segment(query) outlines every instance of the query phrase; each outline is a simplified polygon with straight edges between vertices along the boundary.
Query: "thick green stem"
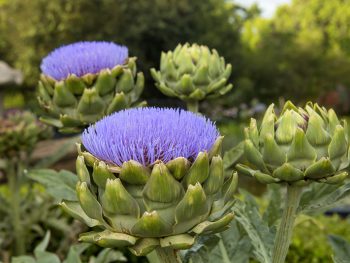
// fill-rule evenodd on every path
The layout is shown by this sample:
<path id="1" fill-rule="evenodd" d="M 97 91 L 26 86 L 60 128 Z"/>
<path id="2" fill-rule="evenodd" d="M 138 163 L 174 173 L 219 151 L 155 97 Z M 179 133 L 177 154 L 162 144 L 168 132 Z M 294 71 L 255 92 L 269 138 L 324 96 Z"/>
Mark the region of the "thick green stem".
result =
<path id="1" fill-rule="evenodd" d="M 189 110 L 189 111 L 197 113 L 198 111 L 198 101 L 187 101 L 187 110 Z"/>
<path id="2" fill-rule="evenodd" d="M 156 250 L 158 257 L 161 263 L 182 263 L 181 259 L 176 250 L 169 248 L 164 248 L 158 247 Z"/>
<path id="3" fill-rule="evenodd" d="M 302 187 L 296 186 L 287 185 L 287 192 L 286 201 L 282 217 L 281 222 L 278 229 L 274 245 L 273 256 L 273 263 L 284 263 L 287 255 L 292 236 L 293 231 L 293 227 L 296 216 L 296 212 L 299 205 L 301 195 L 302 191 Z"/>
<path id="4" fill-rule="evenodd" d="M 24 237 L 22 233 L 22 225 L 20 211 L 20 183 L 19 183 L 22 172 L 22 167 L 19 162 L 15 164 L 14 162 L 10 162 L 7 172 L 7 176 L 10 193 L 11 213 L 11 220 L 13 231 L 15 247 L 14 246 L 14 251 L 16 255 L 21 255 L 25 254 L 25 248 Z"/>

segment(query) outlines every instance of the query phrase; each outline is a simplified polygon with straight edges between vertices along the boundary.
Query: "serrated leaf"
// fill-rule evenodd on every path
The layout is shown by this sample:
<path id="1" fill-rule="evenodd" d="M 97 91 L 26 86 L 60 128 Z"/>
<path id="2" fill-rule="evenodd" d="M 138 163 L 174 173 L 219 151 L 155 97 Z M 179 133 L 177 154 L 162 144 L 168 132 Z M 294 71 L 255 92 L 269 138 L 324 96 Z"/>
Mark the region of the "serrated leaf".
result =
<path id="1" fill-rule="evenodd" d="M 226 169 L 228 169 L 236 165 L 241 158 L 243 157 L 244 153 L 244 142 L 242 142 L 240 143 L 231 149 L 225 152 L 223 160 L 225 170 Z"/>
<path id="2" fill-rule="evenodd" d="M 349 241 L 348 241 L 343 238 L 339 236 L 333 235 L 329 235 L 328 238 L 330 244 L 333 250 L 334 255 L 332 256 L 334 263 L 348 263 L 350 258 L 350 245 Z"/>
<path id="3" fill-rule="evenodd" d="M 78 181 L 78 179 L 76 175 L 68 171 L 64 170 L 57 172 L 53 170 L 47 169 L 37 169 L 28 171 L 27 177 L 41 184 L 45 187 L 47 191 L 57 202 L 61 202 L 62 200 L 77 201 L 77 197 L 75 189 L 75 186 Z"/>
<path id="4" fill-rule="evenodd" d="M 267 223 L 263 221 L 259 212 L 258 206 L 250 194 L 246 193 L 245 196 L 244 202 L 240 201 L 235 204 L 234 211 L 236 216 L 235 218 L 244 229 L 247 233 L 250 238 L 253 248 L 253 253 L 256 258 L 259 262 L 265 263 L 269 263 L 272 261 L 271 252 L 273 247 L 274 239 L 274 234 L 267 224 Z"/>
<path id="5" fill-rule="evenodd" d="M 314 183 L 302 194 L 299 206 L 298 213 L 313 214 L 319 213 L 324 211 L 324 210 L 328 209 L 337 205 L 341 202 L 343 198 L 350 195 L 350 183 L 345 184 L 341 186 L 336 185 L 322 184 L 318 184 Z"/>
<path id="6" fill-rule="evenodd" d="M 274 226 L 277 221 L 281 218 L 282 213 L 281 200 L 282 200 L 281 189 L 280 185 L 274 184 L 270 184 L 266 187 L 268 187 L 267 195 L 266 199 L 270 201 L 266 209 L 263 214 L 263 220 L 268 223 L 270 227 Z"/>

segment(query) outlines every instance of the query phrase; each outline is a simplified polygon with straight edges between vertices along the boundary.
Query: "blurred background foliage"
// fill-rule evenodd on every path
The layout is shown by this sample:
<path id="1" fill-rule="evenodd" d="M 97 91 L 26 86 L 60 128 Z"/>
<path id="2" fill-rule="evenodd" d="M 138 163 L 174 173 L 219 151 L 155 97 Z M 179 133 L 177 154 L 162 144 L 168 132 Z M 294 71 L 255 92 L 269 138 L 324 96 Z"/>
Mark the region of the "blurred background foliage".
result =
<path id="1" fill-rule="evenodd" d="M 42 0 L 0 0 L 0 58 L 24 73 L 25 92 L 33 92 L 40 72 L 39 67 L 41 59 L 53 49 L 61 45 L 81 40 L 106 40 L 128 45 L 131 54 L 138 57 L 138 65 L 146 75 L 148 84 L 144 93 L 145 98 L 163 98 L 155 88 L 149 74 L 149 68 L 159 65 L 160 52 L 173 49 L 177 43 L 196 42 L 217 49 L 233 67 L 232 82 L 236 86 L 229 95 L 215 101 L 214 105 L 226 107 L 250 101 L 254 98 L 266 103 L 278 100 L 281 96 L 300 102 L 310 99 L 323 99 L 325 104 L 339 104 L 342 110 L 349 111 L 347 97 L 338 95 L 342 92 L 348 92 L 350 81 L 348 70 L 350 63 L 350 6 L 346 0 L 325 1 L 321 0 L 293 0 L 290 4 L 281 6 L 272 18 L 262 18 L 256 4 L 248 8 L 238 5 L 235 1 L 215 0 L 136 0 L 132 1 L 118 0 L 77 0 L 73 1 L 59 0 L 50 1 Z"/>
<path id="2" fill-rule="evenodd" d="M 156 89 L 149 73 L 151 67 L 159 68 L 160 52 L 173 49 L 178 43 L 193 42 L 206 45 L 217 50 L 233 67 L 231 81 L 235 85 L 230 93 L 219 99 L 202 103 L 200 110 L 215 120 L 219 120 L 218 125 L 222 134 L 226 136 L 224 150 L 228 150 L 243 138 L 243 128 L 250 116 L 260 117 L 265 105 L 274 102 L 281 105 L 284 99 L 290 99 L 299 104 L 311 99 L 320 101 L 324 105 L 335 108 L 340 114 L 346 115 L 350 113 L 350 0 L 293 0 L 288 4 L 280 6 L 273 17 L 263 18 L 257 4 L 249 7 L 242 6 L 233 0 L 93 0 L 0 0 L 0 60 L 4 61 L 14 68 L 21 70 L 24 76 L 24 82 L 17 88 L 0 86 L 0 100 L 5 108 L 21 107 L 36 109 L 35 89 L 39 76 L 41 59 L 57 46 L 83 40 L 102 40 L 111 41 L 128 46 L 131 55 L 138 57 L 138 66 L 146 75 L 146 85 L 143 97 L 149 101 L 151 105 L 170 105 L 163 102 L 166 98 Z M 307 221 L 298 225 L 289 257 L 290 262 L 330 262 L 329 248 L 325 238 L 328 233 L 341 234 L 349 240 L 348 222 L 338 217 L 330 218 L 320 215 L 317 223 Z M 48 217 L 60 220 L 48 226 L 49 219 L 44 222 L 39 221 L 38 225 L 50 230 L 54 238 L 50 250 L 60 250 L 63 258 L 68 248 L 60 248 L 56 241 L 71 231 L 74 225 L 59 213 Z M 42 228 L 33 238 L 38 242 L 45 235 Z M 68 167 L 66 159 L 64 168 L 74 170 L 74 160 Z M 75 241 L 73 236 L 68 245 Z M 246 184 L 253 185 L 251 181 Z M 52 213 L 58 213 L 55 209 Z"/>

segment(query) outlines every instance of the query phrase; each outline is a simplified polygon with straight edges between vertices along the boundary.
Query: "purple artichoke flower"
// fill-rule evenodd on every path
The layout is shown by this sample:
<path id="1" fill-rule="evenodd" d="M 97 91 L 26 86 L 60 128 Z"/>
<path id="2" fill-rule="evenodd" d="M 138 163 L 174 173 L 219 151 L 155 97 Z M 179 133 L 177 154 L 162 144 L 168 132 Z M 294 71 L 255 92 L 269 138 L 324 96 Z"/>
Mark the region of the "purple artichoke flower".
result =
<path id="1" fill-rule="evenodd" d="M 165 163 L 178 157 L 183 157 L 192 160 L 202 151 L 209 151 L 212 147 L 219 134 L 213 122 L 203 117 L 187 111 L 175 109 L 147 108 L 138 108 L 118 112 L 104 118 L 85 130 L 82 135 L 82 142 L 85 148 L 92 154 L 99 159 L 120 166 L 125 162 L 132 160 L 136 161 L 146 166 L 159 160 Z"/>
<path id="2" fill-rule="evenodd" d="M 187 249 L 193 245 L 198 235 L 215 233 L 225 230 L 234 217 L 229 209 L 234 203 L 233 195 L 237 185 L 237 174 L 225 177 L 221 149 L 222 138 L 212 121 L 204 117 L 191 112 L 178 109 L 144 108 L 137 108 L 118 112 L 104 118 L 88 128 L 83 132 L 82 139 L 86 151 L 78 144 L 78 157 L 76 163 L 76 169 L 79 180 L 76 186 L 78 202 L 65 201 L 61 203 L 63 209 L 89 226 L 101 226 L 103 230 L 98 229 L 80 235 L 80 241 L 93 243 L 107 247 L 128 247 L 131 252 L 138 256 L 145 255 L 156 249 Z"/>
<path id="3" fill-rule="evenodd" d="M 94 74 L 98 73 L 104 69 L 111 69 L 116 66 L 124 64 L 128 57 L 128 51 L 127 47 L 118 45 L 111 42 L 97 41 L 89 42 L 86 41 L 82 42 L 78 42 L 68 45 L 59 47 L 53 51 L 43 59 L 40 67 L 43 73 L 57 80 L 62 80 L 73 74 L 79 77 L 89 73 Z"/>
<path id="4" fill-rule="evenodd" d="M 146 102 L 140 102 L 139 98 L 143 90 L 144 84 L 144 77 L 142 72 L 137 72 L 136 57 L 128 57 L 128 48 L 108 42 L 78 42 L 73 44 L 67 45 L 56 49 L 43 59 L 41 66 L 42 73 L 40 77 L 38 88 L 38 100 L 41 107 L 45 110 L 46 114 L 41 120 L 47 124 L 57 127 L 61 133 L 80 133 L 82 130 L 103 117 L 117 111 L 132 107 L 140 106 L 144 106 Z"/>

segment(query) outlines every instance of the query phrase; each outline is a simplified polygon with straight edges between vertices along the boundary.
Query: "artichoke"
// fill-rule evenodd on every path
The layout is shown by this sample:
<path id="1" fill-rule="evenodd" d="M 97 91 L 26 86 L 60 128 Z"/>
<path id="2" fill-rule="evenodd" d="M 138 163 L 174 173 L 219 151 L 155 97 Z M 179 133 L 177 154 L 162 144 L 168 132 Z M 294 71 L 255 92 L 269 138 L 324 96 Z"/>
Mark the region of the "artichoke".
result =
<path id="1" fill-rule="evenodd" d="M 38 141 L 46 139 L 52 136 L 52 132 L 51 128 L 39 122 L 35 115 L 27 111 L 15 111 L 10 111 L 0 118 L 0 158 L 6 159 L 16 157 L 21 157 L 22 153 L 26 154 L 30 154 L 33 150 L 35 146 Z"/>
<path id="2" fill-rule="evenodd" d="M 169 51 L 166 53 L 162 52 L 160 63 L 160 71 L 156 71 L 155 68 L 151 69 L 151 73 L 160 91 L 164 94 L 171 97 L 177 97 L 185 101 L 199 101 L 205 98 L 214 98 L 225 94 L 232 89 L 232 84 L 226 84 L 231 73 L 232 68 L 231 64 L 225 65 L 224 57 L 220 57 L 214 48 L 211 52 L 208 47 L 195 44 L 191 45 L 187 44 L 183 45 L 179 44 L 173 52 Z"/>
<path id="3" fill-rule="evenodd" d="M 144 102 L 141 103 L 137 102 L 144 86 L 144 77 L 142 73 L 136 73 L 136 57 L 128 57 L 128 52 L 126 48 L 111 43 L 101 42 L 79 42 L 62 47 L 54 51 L 45 58 L 44 58 L 41 66 L 42 72 L 37 90 L 39 104 L 46 112 L 47 116 L 41 118 L 42 121 L 59 128 L 61 132 L 70 133 L 79 132 L 90 124 L 95 122 L 104 116 L 119 110 L 136 106 L 142 106 Z"/>
<path id="4" fill-rule="evenodd" d="M 293 185 L 303 185 L 314 181 L 322 183 L 335 184 L 341 183 L 348 175 L 347 170 L 349 166 L 349 150 L 348 131 L 347 124 L 345 120 L 340 121 L 333 109 L 328 110 L 310 102 L 303 108 L 296 107 L 289 100 L 278 117 L 275 113 L 273 104 L 268 107 L 258 130 L 255 118 L 251 119 L 250 126 L 245 131 L 244 153 L 248 163 L 246 164 L 239 164 L 236 166 L 239 171 L 249 174 L 253 176 L 262 183 L 287 183 Z"/>
<path id="5" fill-rule="evenodd" d="M 234 216 L 229 210 L 233 203 L 233 194 L 237 185 L 237 175 L 224 176 L 222 159 L 220 153 L 222 138 L 205 118 L 183 111 L 177 111 L 169 109 L 144 108 L 124 111 L 108 116 L 83 132 L 82 141 L 87 151 L 78 148 L 79 155 L 76 164 L 77 174 L 79 178 L 76 188 L 78 201 L 65 201 L 60 204 L 69 214 L 91 227 L 95 227 L 93 231 L 80 235 L 80 241 L 94 243 L 103 247 L 127 247 L 137 256 L 149 254 L 155 248 L 187 249 L 193 245 L 197 235 L 215 233 L 226 229 Z"/>

